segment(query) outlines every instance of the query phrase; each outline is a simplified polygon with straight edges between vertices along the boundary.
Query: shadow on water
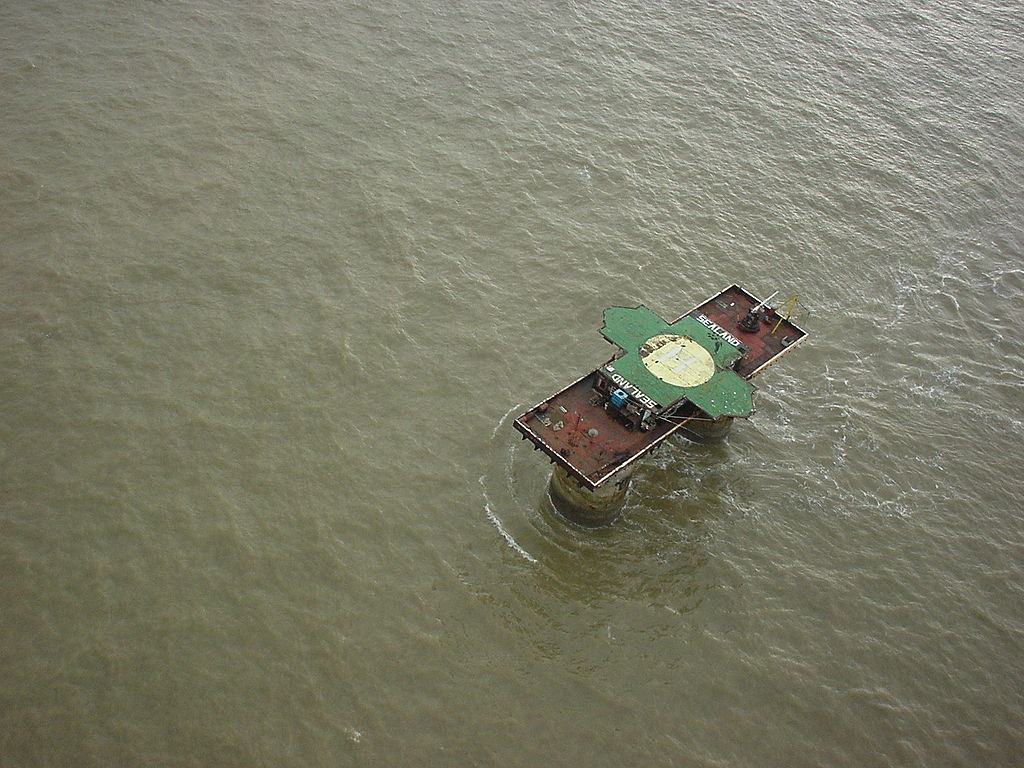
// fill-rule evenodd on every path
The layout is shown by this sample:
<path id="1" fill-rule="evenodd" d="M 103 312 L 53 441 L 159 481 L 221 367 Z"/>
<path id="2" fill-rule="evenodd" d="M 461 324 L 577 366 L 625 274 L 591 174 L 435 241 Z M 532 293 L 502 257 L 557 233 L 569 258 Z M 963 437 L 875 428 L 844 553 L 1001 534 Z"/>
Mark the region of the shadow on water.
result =
<path id="1" fill-rule="evenodd" d="M 481 477 L 486 516 L 510 550 L 527 564 L 523 578 L 508 583 L 514 597 L 534 605 L 550 624 L 554 616 L 567 608 L 601 613 L 626 604 L 654 607 L 663 618 L 687 614 L 697 609 L 716 579 L 708 569 L 708 544 L 719 521 L 730 515 L 733 508 L 722 474 L 717 469 L 728 459 L 729 447 L 721 443 L 699 444 L 679 437 L 642 462 L 634 477 L 620 515 L 609 526 L 586 527 L 566 518 L 555 506 L 547 486 L 553 468 L 525 442 L 509 442 L 511 413 L 494 432 L 495 471 Z"/>
<path id="2" fill-rule="evenodd" d="M 729 453 L 724 447 L 698 445 L 680 439 L 639 467 L 620 517 L 611 525 L 590 529 L 566 520 L 555 507 L 547 491 L 551 467 L 525 445 L 511 447 L 498 481 L 482 477 L 488 516 L 513 555 L 496 565 L 493 548 L 479 562 L 488 572 L 477 572 L 477 586 L 487 595 L 496 620 L 535 649 L 539 656 L 582 671 L 602 668 L 639 642 L 645 647 L 678 647 L 700 637 L 704 623 L 700 609 L 705 600 L 720 594 L 729 568 L 716 561 L 714 539 L 723 521 L 733 516 L 735 504 L 721 472 L 715 470 Z"/>

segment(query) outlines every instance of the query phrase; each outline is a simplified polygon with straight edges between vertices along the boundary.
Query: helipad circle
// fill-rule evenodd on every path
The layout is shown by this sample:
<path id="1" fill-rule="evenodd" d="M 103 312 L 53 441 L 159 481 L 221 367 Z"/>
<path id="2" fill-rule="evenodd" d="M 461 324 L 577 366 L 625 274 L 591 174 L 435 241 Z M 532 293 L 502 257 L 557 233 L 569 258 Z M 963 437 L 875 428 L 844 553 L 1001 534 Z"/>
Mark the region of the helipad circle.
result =
<path id="1" fill-rule="evenodd" d="M 659 379 L 673 386 L 686 387 L 693 387 L 704 383 L 712 377 L 715 371 L 714 361 L 710 353 L 701 345 L 689 337 L 672 334 L 662 334 L 653 337 L 643 344 L 640 350 L 640 358 L 649 371 Z"/>

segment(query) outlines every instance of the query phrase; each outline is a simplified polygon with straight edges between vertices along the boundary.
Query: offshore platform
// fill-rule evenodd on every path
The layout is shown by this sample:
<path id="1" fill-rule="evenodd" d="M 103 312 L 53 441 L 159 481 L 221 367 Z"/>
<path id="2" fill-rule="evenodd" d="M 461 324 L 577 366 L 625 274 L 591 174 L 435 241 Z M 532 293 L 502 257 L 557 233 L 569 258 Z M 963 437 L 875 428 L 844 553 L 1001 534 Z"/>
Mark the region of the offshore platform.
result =
<path id="1" fill-rule="evenodd" d="M 747 418 L 754 412 L 752 379 L 805 339 L 807 334 L 792 322 L 796 308 L 796 297 L 777 307 L 768 306 L 776 294 L 762 300 L 733 284 L 670 323 L 645 306 L 607 308 L 601 334 L 619 349 L 611 360 L 515 418 L 514 426 L 556 465 L 550 483 L 551 500 L 568 519 L 591 527 L 613 521 L 621 509 L 637 461 L 678 431 L 703 442 L 725 436 L 735 418 Z"/>

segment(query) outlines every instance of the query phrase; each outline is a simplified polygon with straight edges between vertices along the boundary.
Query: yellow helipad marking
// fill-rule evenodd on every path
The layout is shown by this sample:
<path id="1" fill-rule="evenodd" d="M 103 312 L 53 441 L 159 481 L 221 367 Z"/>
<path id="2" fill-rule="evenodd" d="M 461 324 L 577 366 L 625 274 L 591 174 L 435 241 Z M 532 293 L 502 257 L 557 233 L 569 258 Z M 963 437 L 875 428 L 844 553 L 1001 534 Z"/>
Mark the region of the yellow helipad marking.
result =
<path id="1" fill-rule="evenodd" d="M 673 386 L 686 387 L 693 387 L 704 383 L 712 377 L 715 371 L 715 365 L 711 354 L 698 343 L 689 337 L 670 334 L 663 334 L 652 337 L 641 348 L 651 350 L 645 353 L 641 350 L 641 360 L 650 372 L 661 380 Z"/>

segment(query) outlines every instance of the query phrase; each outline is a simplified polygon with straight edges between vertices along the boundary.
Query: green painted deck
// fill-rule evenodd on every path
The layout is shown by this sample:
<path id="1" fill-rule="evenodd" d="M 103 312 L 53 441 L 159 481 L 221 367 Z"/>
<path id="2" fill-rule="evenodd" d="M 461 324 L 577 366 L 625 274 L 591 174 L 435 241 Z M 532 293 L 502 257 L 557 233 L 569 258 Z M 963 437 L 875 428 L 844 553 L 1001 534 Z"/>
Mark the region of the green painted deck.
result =
<path id="1" fill-rule="evenodd" d="M 753 412 L 753 387 L 729 367 L 742 352 L 689 315 L 671 324 L 645 306 L 641 305 L 635 308 L 613 307 L 605 310 L 602 335 L 623 350 L 624 354 L 605 367 L 605 371 L 618 374 L 663 409 L 685 398 L 694 404 L 711 417 L 730 416 L 747 417 Z M 649 341 L 662 336 L 673 336 L 696 342 L 709 354 L 714 364 L 713 372 L 708 368 L 709 377 L 694 386 L 678 386 L 656 375 L 644 360 L 651 355 Z M 679 367 L 700 367 L 700 360 L 680 357 Z"/>

